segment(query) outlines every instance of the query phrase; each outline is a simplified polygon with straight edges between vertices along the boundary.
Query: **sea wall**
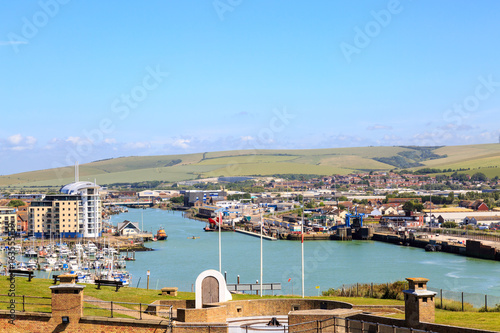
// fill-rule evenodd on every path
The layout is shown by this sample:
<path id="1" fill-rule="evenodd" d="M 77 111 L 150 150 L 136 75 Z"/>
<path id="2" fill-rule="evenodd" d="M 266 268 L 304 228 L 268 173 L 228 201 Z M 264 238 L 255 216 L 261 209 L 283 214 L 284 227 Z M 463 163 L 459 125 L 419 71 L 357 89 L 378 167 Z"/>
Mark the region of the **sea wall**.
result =
<path id="1" fill-rule="evenodd" d="M 429 244 L 437 244 L 441 246 L 441 252 L 451 253 L 484 259 L 500 261 L 500 251 L 491 246 L 485 245 L 480 241 L 471 240 L 467 240 L 465 246 L 461 244 L 451 244 L 447 242 L 437 242 L 429 240 L 411 239 L 397 235 L 380 233 L 374 233 L 372 240 L 380 241 L 400 245 L 405 245 L 420 248 L 424 248 Z"/>

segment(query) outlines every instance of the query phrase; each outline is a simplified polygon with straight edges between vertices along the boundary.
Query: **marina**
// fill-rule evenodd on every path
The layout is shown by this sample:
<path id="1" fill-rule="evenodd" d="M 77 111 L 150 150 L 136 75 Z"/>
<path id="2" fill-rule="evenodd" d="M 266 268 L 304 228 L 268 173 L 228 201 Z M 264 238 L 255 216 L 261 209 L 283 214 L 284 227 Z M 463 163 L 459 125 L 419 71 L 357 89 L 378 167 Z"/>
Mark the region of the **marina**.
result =
<path id="1" fill-rule="evenodd" d="M 36 249 L 28 242 L 16 247 L 18 264 L 15 269 L 33 269 L 36 277 L 50 278 L 65 271 L 73 271 L 79 275 L 79 280 L 89 282 L 96 278 L 122 280 L 131 287 L 146 288 L 147 272 L 150 271 L 150 288 L 177 287 L 181 291 L 192 291 L 195 278 L 202 270 L 218 268 L 218 232 L 204 232 L 203 222 L 183 217 L 183 213 L 158 209 L 131 209 L 127 212 L 111 216 L 109 223 L 116 225 L 124 220 L 137 221 L 142 219 L 146 230 L 164 230 L 168 235 L 168 241 L 145 241 L 144 246 L 154 251 L 119 253 L 111 241 L 98 243 L 88 241 L 81 244 L 72 244 L 71 248 L 63 243 L 56 243 L 43 249 Z M 430 279 L 431 287 L 454 291 L 500 296 L 500 281 L 496 278 L 500 273 L 500 264 L 496 261 L 478 259 L 440 252 L 427 252 L 423 249 L 375 241 L 342 241 L 319 240 L 305 242 L 305 278 L 304 283 L 305 295 L 318 295 L 321 291 L 356 283 L 383 283 L 401 280 L 408 276 L 423 276 Z M 260 278 L 260 233 L 247 231 L 222 233 L 222 273 L 226 276 L 228 283 L 256 283 Z M 281 283 L 281 290 L 273 290 L 272 294 L 297 295 L 301 294 L 301 253 L 300 242 L 279 240 L 263 243 L 263 283 Z M 0 255 L 4 261 L 7 252 L 3 251 Z M 38 257 L 31 257 L 33 252 L 37 253 Z"/>
<path id="2" fill-rule="evenodd" d="M 305 242 L 305 294 L 312 296 L 330 288 L 340 288 L 343 284 L 362 283 L 383 283 L 401 280 L 408 276 L 423 276 L 430 279 L 431 287 L 454 291 L 459 291 L 500 296 L 500 262 L 472 258 L 441 252 L 427 252 L 423 249 L 372 241 L 353 241 L 349 242 L 322 240 L 312 242 Z M 130 209 L 128 213 L 111 216 L 111 222 L 115 224 L 124 220 L 139 220 L 144 213 L 144 226 L 148 229 L 157 229 L 161 224 L 169 235 L 168 240 L 164 242 L 146 242 L 145 246 L 153 248 L 154 252 L 136 252 L 136 261 L 128 262 L 127 269 L 133 277 L 133 286 L 146 287 L 146 272 L 150 270 L 151 287 L 178 287 L 180 291 L 191 291 L 197 275 L 205 269 L 218 269 L 218 236 L 216 232 L 203 232 L 203 222 L 182 217 L 182 212 L 175 212 L 156 209 Z M 300 242 L 278 240 L 264 243 L 263 250 L 264 269 L 263 274 L 263 283 L 281 283 L 282 287 L 280 294 L 292 294 L 299 295 L 301 291 L 301 257 Z M 260 277 L 260 239 L 240 233 L 225 231 L 222 235 L 222 273 L 226 272 L 228 283 L 236 283 L 239 275 L 241 283 L 255 283 Z M 194 243 L 190 238 L 199 237 Z"/>

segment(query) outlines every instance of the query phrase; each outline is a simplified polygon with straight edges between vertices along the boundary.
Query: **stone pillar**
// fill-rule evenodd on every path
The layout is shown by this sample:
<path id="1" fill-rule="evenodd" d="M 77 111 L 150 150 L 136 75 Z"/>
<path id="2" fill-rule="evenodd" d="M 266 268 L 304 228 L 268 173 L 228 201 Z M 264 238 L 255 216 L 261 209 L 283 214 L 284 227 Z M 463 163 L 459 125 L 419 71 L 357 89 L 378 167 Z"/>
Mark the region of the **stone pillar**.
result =
<path id="1" fill-rule="evenodd" d="M 405 299 L 405 317 L 406 325 L 410 327 L 417 328 L 419 327 L 421 322 L 427 322 L 432 323 L 435 319 L 435 301 L 434 301 L 436 293 L 428 290 L 426 285 L 429 280 L 424 278 L 405 278 L 409 283 L 409 289 L 403 291 Z"/>
<path id="2" fill-rule="evenodd" d="M 83 290 L 86 286 L 75 284 L 76 276 L 77 275 L 65 274 L 59 277 L 62 284 L 49 287 L 52 292 L 51 304 L 52 306 L 52 321 L 56 324 L 63 324 L 63 317 L 69 320 L 69 325 L 78 324 L 79 321 L 83 314 Z"/>

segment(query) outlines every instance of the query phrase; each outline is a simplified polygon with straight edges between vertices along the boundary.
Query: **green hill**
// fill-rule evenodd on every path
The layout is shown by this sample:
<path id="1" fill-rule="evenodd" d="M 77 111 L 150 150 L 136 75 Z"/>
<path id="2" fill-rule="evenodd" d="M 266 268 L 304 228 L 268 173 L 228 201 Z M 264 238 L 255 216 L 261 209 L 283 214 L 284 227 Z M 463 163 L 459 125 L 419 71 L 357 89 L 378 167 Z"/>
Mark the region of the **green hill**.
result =
<path id="1" fill-rule="evenodd" d="M 500 144 L 485 144 L 481 145 L 434 147 L 399 146 L 387 147 L 369 147 L 293 150 L 246 150 L 213 152 L 179 155 L 125 157 L 96 161 L 91 163 L 80 165 L 80 180 L 97 180 L 98 184 L 131 183 L 145 181 L 155 181 L 172 182 L 199 178 L 225 176 L 262 176 L 276 174 L 312 174 L 319 175 L 346 174 L 359 171 L 400 169 L 407 168 L 414 170 L 421 168 L 462 169 L 480 170 L 490 177 L 500 174 Z M 0 186 L 24 187 L 33 186 L 61 186 L 74 180 L 74 166 L 62 168 L 43 170 L 0 176 Z"/>

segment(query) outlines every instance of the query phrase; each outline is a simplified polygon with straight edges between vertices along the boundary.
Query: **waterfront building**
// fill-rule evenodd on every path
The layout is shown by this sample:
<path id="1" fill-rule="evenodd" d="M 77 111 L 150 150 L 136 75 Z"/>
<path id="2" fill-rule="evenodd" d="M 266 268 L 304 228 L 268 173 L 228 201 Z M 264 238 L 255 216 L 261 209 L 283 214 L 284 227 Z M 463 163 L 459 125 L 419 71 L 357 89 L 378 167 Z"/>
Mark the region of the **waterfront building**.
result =
<path id="1" fill-rule="evenodd" d="M 9 232 L 10 224 L 12 223 L 16 224 L 17 217 L 16 210 L 15 208 L 11 207 L 0 207 L 0 233 L 3 235 L 7 235 Z"/>
<path id="2" fill-rule="evenodd" d="M 43 199 L 45 196 L 45 194 L 37 193 L 21 193 L 17 194 L 10 194 L 9 197 L 10 199 L 29 200 L 43 200 Z"/>
<path id="3" fill-rule="evenodd" d="M 29 210 L 28 222 L 29 228 L 29 234 L 39 238 L 59 237 L 68 238 L 93 237 L 99 237 L 102 231 L 101 208 L 101 202 L 99 194 L 99 186 L 95 183 L 82 181 L 78 181 L 64 186 L 60 189 L 60 194 L 54 195 L 48 195 L 42 200 L 36 201 L 32 201 Z"/>
<path id="4" fill-rule="evenodd" d="M 192 190 L 194 191 L 185 191 L 184 196 L 184 207 L 190 207 L 207 204 L 208 202 L 212 203 L 218 201 L 226 200 L 227 196 L 226 192 L 222 190 L 204 191 Z"/>

